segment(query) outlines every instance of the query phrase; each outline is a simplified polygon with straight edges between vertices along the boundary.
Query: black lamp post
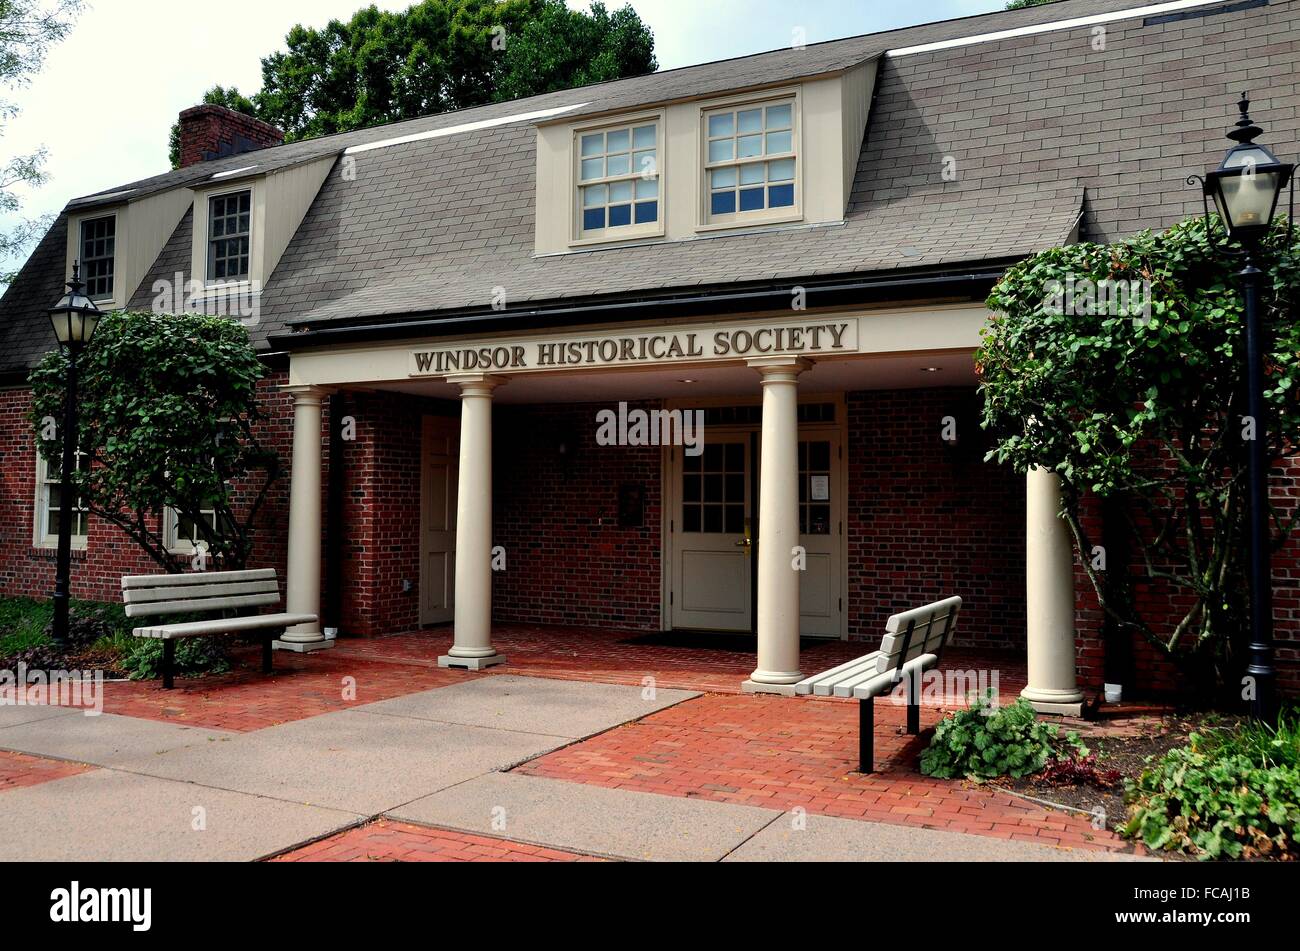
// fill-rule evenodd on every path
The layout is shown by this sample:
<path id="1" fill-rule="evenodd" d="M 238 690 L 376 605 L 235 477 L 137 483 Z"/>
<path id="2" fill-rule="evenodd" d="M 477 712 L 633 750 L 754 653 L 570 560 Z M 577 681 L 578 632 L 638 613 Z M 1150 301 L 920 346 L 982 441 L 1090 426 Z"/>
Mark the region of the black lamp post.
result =
<path id="1" fill-rule="evenodd" d="M 1248 445 L 1250 637 L 1247 673 L 1255 682 L 1250 715 L 1257 719 L 1271 719 L 1275 709 L 1275 676 L 1272 641 L 1272 590 L 1270 560 L 1267 431 L 1263 354 L 1266 346 L 1261 320 L 1259 298 L 1263 272 L 1255 265 L 1262 240 L 1270 231 L 1282 191 L 1291 184 L 1291 213 L 1294 209 L 1294 165 L 1280 162 L 1272 152 L 1254 141 L 1264 131 L 1250 120 L 1248 94 L 1238 103 L 1242 116 L 1227 136 L 1235 142 L 1218 169 L 1208 173 L 1203 183 L 1206 199 L 1212 198 L 1230 238 L 1241 242 L 1244 267 L 1238 274 L 1243 287 L 1245 319 L 1247 414 L 1253 422 L 1253 436 Z M 1208 234 L 1208 200 L 1206 204 Z"/>
<path id="2" fill-rule="evenodd" d="M 58 646 L 66 646 L 69 627 L 69 614 L 72 528 L 75 495 L 72 480 L 76 465 L 78 355 L 93 335 L 102 313 L 90 298 L 83 293 L 84 285 L 79 276 L 79 269 L 74 262 L 72 279 L 67 283 L 67 293 L 48 311 L 58 343 L 69 352 L 63 426 L 60 435 L 62 443 L 62 459 L 60 473 L 60 503 L 55 590 L 54 594 L 53 641 Z"/>

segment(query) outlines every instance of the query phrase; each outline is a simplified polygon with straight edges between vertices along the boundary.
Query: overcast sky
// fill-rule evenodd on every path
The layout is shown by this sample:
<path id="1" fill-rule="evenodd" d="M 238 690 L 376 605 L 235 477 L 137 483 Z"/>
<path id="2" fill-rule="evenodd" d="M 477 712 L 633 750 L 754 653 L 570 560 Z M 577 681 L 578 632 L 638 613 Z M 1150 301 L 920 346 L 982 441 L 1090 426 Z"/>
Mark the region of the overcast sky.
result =
<path id="1" fill-rule="evenodd" d="M 284 35 L 296 22 L 319 27 L 332 18 L 348 18 L 365 0 L 91 0 L 68 39 L 52 51 L 42 72 L 26 87 L 11 95 L 23 111 L 4 128 L 0 154 L 6 157 L 48 146 L 50 182 L 24 197 L 26 215 L 59 211 L 69 199 L 166 171 L 168 130 L 179 111 L 198 102 L 203 92 L 214 84 L 235 85 L 248 95 L 260 87 L 260 57 L 282 48 Z M 795 28 L 802 28 L 809 43 L 1000 9 L 1005 0 L 757 0 L 632 0 L 632 5 L 653 31 L 661 70 L 788 46 Z M 411 0 L 378 3 L 388 9 L 406 8 Z"/>

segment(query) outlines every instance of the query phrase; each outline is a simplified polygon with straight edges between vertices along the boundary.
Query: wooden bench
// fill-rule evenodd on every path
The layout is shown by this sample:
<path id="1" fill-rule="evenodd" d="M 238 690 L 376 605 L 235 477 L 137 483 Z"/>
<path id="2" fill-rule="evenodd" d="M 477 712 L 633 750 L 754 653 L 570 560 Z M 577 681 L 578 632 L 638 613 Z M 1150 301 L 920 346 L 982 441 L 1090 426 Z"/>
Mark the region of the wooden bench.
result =
<path id="1" fill-rule="evenodd" d="M 279 604 L 281 599 L 274 569 L 246 570 L 155 575 L 125 576 L 121 582 L 126 615 L 130 617 L 213 611 L 241 611 Z M 272 673 L 272 642 L 290 626 L 318 621 L 316 614 L 247 614 L 217 619 L 138 627 L 133 630 L 134 636 L 162 639 L 163 643 L 163 687 L 172 689 L 175 642 L 180 638 L 261 632 L 263 636 L 263 673 Z"/>
<path id="2" fill-rule="evenodd" d="M 907 680 L 907 731 L 911 736 L 920 733 L 920 675 L 939 664 L 944 649 L 953 638 L 962 598 L 953 597 L 891 616 L 888 620 L 880 649 L 799 682 L 795 687 L 796 695 L 829 696 L 855 698 L 859 700 L 859 772 L 866 773 L 874 772 L 874 698 L 893 689 L 900 680 Z"/>

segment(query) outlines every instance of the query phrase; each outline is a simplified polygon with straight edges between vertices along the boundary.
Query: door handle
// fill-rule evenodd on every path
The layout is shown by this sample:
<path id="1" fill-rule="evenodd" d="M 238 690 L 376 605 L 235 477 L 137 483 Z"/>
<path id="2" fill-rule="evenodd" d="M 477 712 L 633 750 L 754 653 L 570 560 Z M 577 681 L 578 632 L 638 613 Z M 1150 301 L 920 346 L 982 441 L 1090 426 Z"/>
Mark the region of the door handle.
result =
<path id="1" fill-rule="evenodd" d="M 734 543 L 736 547 L 745 547 L 747 548 L 751 546 L 751 539 L 747 537 L 741 540 Z"/>

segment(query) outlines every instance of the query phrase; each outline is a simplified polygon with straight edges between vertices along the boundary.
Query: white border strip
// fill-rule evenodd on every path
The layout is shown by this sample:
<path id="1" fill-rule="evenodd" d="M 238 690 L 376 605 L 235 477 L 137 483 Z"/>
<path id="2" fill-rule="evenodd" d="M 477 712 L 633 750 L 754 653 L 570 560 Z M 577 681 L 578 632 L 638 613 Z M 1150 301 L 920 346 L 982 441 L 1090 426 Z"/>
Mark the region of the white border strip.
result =
<path id="1" fill-rule="evenodd" d="M 558 115 L 584 107 L 590 103 L 583 102 L 570 105 L 461 124 L 350 147 L 343 152 L 346 156 L 377 149 L 454 135 L 467 132 L 521 122 L 533 121 Z"/>
<path id="2" fill-rule="evenodd" d="M 1057 21 L 1001 31 L 958 38 L 886 51 L 885 56 L 897 57 L 947 49 L 1010 38 L 1039 34 L 1078 27 L 1160 14 L 1203 6 L 1228 3 L 1232 0 L 1171 0 L 1167 2 L 1088 16 Z"/>
<path id="3" fill-rule="evenodd" d="M 246 172 L 252 171 L 260 167 L 259 165 L 253 165 L 212 174 L 209 180 L 217 180 L 239 175 Z"/>
<path id="4" fill-rule="evenodd" d="M 118 198 L 134 193 L 137 189 L 131 188 L 128 189 L 74 198 L 67 203 L 69 207 L 85 203 L 98 203 Z"/>

